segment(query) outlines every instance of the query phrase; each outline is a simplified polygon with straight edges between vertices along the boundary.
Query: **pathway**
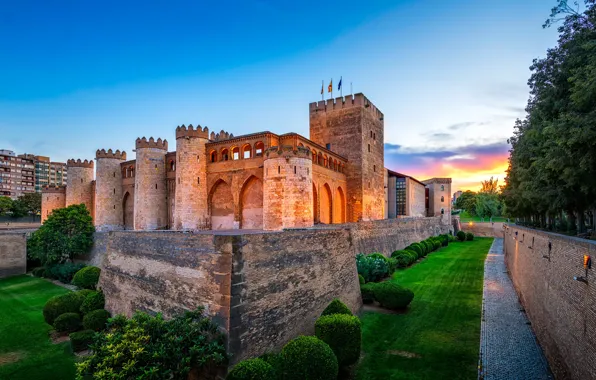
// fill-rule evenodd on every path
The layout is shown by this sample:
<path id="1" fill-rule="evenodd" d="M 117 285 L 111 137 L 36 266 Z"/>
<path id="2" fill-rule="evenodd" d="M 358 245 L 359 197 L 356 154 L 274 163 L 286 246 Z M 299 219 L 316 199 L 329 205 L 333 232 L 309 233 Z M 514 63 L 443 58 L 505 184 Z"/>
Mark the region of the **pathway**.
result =
<path id="1" fill-rule="evenodd" d="M 520 304 L 512 283 L 506 271 L 504 259 L 502 238 L 495 238 L 485 262 L 484 287 L 481 332 L 479 374 L 479 379 L 490 380 L 531 379 L 535 380 L 548 379 L 553 379 L 546 360 Z"/>

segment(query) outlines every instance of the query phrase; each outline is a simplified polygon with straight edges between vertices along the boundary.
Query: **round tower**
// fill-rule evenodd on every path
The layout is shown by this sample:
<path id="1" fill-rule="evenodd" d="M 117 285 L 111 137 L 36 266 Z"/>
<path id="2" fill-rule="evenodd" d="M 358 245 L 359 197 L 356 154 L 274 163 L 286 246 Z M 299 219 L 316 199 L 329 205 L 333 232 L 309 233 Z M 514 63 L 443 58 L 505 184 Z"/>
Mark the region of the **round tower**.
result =
<path id="1" fill-rule="evenodd" d="M 166 161 L 165 157 L 167 152 L 168 146 L 167 140 L 162 141 L 159 137 L 156 142 L 152 137 L 148 140 L 144 137 L 136 140 L 135 186 L 134 203 L 134 226 L 135 230 L 154 230 L 166 228 L 168 223 L 167 193 L 166 180 Z"/>
<path id="2" fill-rule="evenodd" d="M 295 151 L 292 146 L 284 146 L 280 147 L 271 147 L 265 152 L 264 169 L 263 206 L 263 230 L 279 230 L 284 228 L 307 227 L 313 226 L 313 208 L 312 163 L 310 150 L 298 146 Z"/>
<path id="3" fill-rule="evenodd" d="M 66 188 L 62 186 L 56 187 L 46 186 L 42 188 L 41 201 L 41 223 L 43 224 L 47 217 L 51 214 L 53 210 L 65 207 L 66 203 Z"/>
<path id="4" fill-rule="evenodd" d="M 66 207 L 75 204 L 84 204 L 87 208 L 92 216 L 94 215 L 93 202 L 93 188 L 94 166 L 93 160 L 79 160 L 69 159 L 67 162 L 67 176 L 66 199 Z"/>
<path id="5" fill-rule="evenodd" d="M 207 228 L 209 220 L 207 198 L 207 171 L 206 144 L 209 140 L 209 132 L 207 126 L 203 129 L 199 125 L 195 130 L 191 124 L 187 128 L 183 125 L 176 128 L 176 176 L 175 195 L 174 228 L 178 230 L 195 230 Z"/>
<path id="6" fill-rule="evenodd" d="M 95 223 L 97 231 L 106 231 L 119 230 L 123 229 L 122 177 L 120 165 L 126 159 L 126 152 L 117 150 L 114 153 L 110 148 L 107 152 L 103 149 L 97 150 L 96 155 L 97 166 L 96 173 L 95 206 Z"/>

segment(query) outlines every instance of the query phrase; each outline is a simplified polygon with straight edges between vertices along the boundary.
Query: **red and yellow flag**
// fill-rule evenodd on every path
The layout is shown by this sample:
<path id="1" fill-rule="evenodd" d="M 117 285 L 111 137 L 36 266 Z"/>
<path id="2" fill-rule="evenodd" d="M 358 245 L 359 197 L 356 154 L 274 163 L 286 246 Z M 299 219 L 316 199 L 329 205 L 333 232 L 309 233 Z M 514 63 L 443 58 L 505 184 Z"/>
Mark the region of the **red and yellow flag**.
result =
<path id="1" fill-rule="evenodd" d="M 331 80 L 328 87 L 328 93 L 331 93 L 333 91 L 333 87 L 332 80 Z"/>

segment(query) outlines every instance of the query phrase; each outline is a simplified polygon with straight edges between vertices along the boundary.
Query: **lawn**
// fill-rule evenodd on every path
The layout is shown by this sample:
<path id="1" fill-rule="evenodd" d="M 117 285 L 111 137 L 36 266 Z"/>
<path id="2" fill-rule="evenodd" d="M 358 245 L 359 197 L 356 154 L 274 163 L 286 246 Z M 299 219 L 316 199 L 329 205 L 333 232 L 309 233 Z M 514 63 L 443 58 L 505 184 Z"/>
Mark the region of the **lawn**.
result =
<path id="1" fill-rule="evenodd" d="M 54 379 L 58 380 L 73 379 L 75 375 L 74 358 L 68 342 L 53 345 L 48 337 L 48 331 L 52 328 L 43 320 L 42 309 L 47 300 L 53 296 L 68 292 L 69 291 L 42 279 L 22 275 L 0 280 L 0 379 L 23 380 L 43 379 L 47 380 Z"/>
<path id="2" fill-rule="evenodd" d="M 473 221 L 474 222 L 490 222 L 490 218 L 486 217 L 485 216 L 484 221 L 482 218 L 478 216 L 472 216 L 468 213 L 464 211 L 459 214 L 461 223 Z M 491 222 L 507 222 L 507 218 L 503 217 L 493 217 Z"/>
<path id="3" fill-rule="evenodd" d="M 396 272 L 391 280 L 413 290 L 415 296 L 407 311 L 401 314 L 383 314 L 375 312 L 365 312 L 362 317 L 364 357 L 357 370 L 357 380 L 384 379 L 476 379 L 480 337 L 484 261 L 493 239 L 489 238 L 477 238 L 472 242 L 455 243 L 430 254 L 422 261 L 412 267 Z"/>

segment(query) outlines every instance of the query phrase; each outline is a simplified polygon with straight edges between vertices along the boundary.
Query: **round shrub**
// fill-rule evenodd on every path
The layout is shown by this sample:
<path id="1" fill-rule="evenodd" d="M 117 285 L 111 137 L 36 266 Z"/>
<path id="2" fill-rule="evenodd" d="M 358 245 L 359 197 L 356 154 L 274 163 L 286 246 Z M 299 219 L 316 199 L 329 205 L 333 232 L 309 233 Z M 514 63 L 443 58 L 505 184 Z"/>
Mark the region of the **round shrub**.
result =
<path id="1" fill-rule="evenodd" d="M 271 352 L 263 354 L 258 357 L 273 367 L 275 375 L 275 379 L 281 379 L 283 375 L 283 358 L 280 353 L 269 353 Z"/>
<path id="2" fill-rule="evenodd" d="M 84 331 L 74 332 L 69 334 L 72 349 L 75 352 L 86 350 L 93 341 L 95 333 L 93 330 L 82 330 Z"/>
<path id="3" fill-rule="evenodd" d="M 262 359 L 258 358 L 254 358 L 242 361 L 233 367 L 233 368 L 226 377 L 227 380 L 275 380 L 276 378 L 274 368 L 268 363 Z"/>
<path id="4" fill-rule="evenodd" d="M 438 238 L 436 238 L 432 240 L 432 242 L 434 245 L 434 250 L 437 250 L 441 248 L 442 247 L 442 243 L 440 239 Z"/>
<path id="5" fill-rule="evenodd" d="M 357 362 L 359 358 L 361 349 L 361 325 L 360 320 L 356 317 L 343 314 L 321 316 L 315 323 L 315 333 L 316 337 L 328 344 L 334 352 L 340 367 L 348 366 Z"/>
<path id="6" fill-rule="evenodd" d="M 396 261 L 396 266 L 399 268 L 403 268 L 407 267 L 410 263 L 411 256 L 405 251 L 396 251 L 392 253 L 392 259 Z"/>
<path id="7" fill-rule="evenodd" d="M 462 242 L 466 240 L 466 234 L 465 232 L 460 230 L 461 231 L 458 231 L 456 235 L 458 240 L 458 241 Z"/>
<path id="8" fill-rule="evenodd" d="M 32 270 L 32 275 L 36 277 L 44 277 L 45 273 L 45 268 L 41 267 L 37 267 Z"/>
<path id="9" fill-rule="evenodd" d="M 100 268 L 92 266 L 88 266 L 83 268 L 76 272 L 71 282 L 78 287 L 84 289 L 90 289 L 94 290 L 96 287 L 99 279 L 100 273 Z"/>
<path id="10" fill-rule="evenodd" d="M 416 253 L 418 257 L 422 257 L 423 255 L 423 250 L 421 246 L 417 243 L 414 243 L 404 249 L 409 250 L 416 252 Z"/>
<path id="11" fill-rule="evenodd" d="M 362 299 L 364 304 L 370 304 L 374 302 L 374 293 L 373 286 L 374 288 L 374 283 L 368 283 L 360 286 L 361 293 Z"/>
<path id="12" fill-rule="evenodd" d="M 46 323 L 53 325 L 56 318 L 65 313 L 78 313 L 87 295 L 93 291 L 87 290 L 80 290 L 82 291 L 73 292 L 53 297 L 48 300 L 44 306 L 43 311 L 43 315 Z"/>
<path id="13" fill-rule="evenodd" d="M 98 310 L 94 310 L 85 315 L 83 319 L 83 328 L 90 330 L 99 331 L 103 330 L 106 326 L 107 322 L 110 317 L 110 315 L 108 311 L 104 309 L 100 309 Z"/>
<path id="14" fill-rule="evenodd" d="M 455 237 L 451 234 L 447 234 L 448 242 L 453 242 L 455 241 Z"/>
<path id="15" fill-rule="evenodd" d="M 425 240 L 420 243 L 422 244 L 424 248 L 425 254 L 432 252 L 432 248 L 433 248 L 429 242 Z"/>
<path id="16" fill-rule="evenodd" d="M 411 264 L 415 262 L 420 258 L 416 252 L 408 249 L 404 250 L 410 255 L 411 259 L 410 265 Z"/>
<path id="17" fill-rule="evenodd" d="M 55 319 L 53 326 L 56 331 L 61 332 L 73 332 L 77 330 L 81 327 L 81 320 L 79 314 L 72 312 L 62 314 Z"/>
<path id="18" fill-rule="evenodd" d="M 321 315 L 322 316 L 336 314 L 343 314 L 352 315 L 352 313 L 348 307 L 342 302 L 338 299 L 335 299 L 331 301 L 331 302 L 324 310 Z"/>
<path id="19" fill-rule="evenodd" d="M 363 276 L 366 282 L 377 281 L 383 278 L 388 276 L 390 271 L 389 265 L 386 258 L 382 255 L 377 253 L 377 254 L 366 255 L 360 254 L 356 255 L 356 261 L 358 273 Z"/>
<path id="20" fill-rule="evenodd" d="M 45 275 L 48 278 L 54 279 L 66 284 L 70 284 L 72 280 L 74 275 L 81 269 L 85 267 L 85 264 L 79 263 L 65 262 L 67 263 L 58 264 L 46 265 L 45 270 L 46 268 Z"/>
<path id="21" fill-rule="evenodd" d="M 103 292 L 94 291 L 87 295 L 81 305 L 80 310 L 81 314 L 86 314 L 90 312 L 96 310 L 105 308 L 105 298 Z"/>
<path id="22" fill-rule="evenodd" d="M 361 284 L 361 285 L 366 283 L 364 277 L 362 275 L 358 274 L 359 284 Z"/>
<path id="23" fill-rule="evenodd" d="M 373 291 L 375 300 L 383 307 L 394 310 L 397 309 L 402 309 L 408 306 L 412 300 L 414 296 L 412 291 L 392 282 L 383 282 L 375 285 Z"/>
<path id="24" fill-rule="evenodd" d="M 472 241 L 474 239 L 474 235 L 472 233 L 468 232 L 467 234 L 466 232 L 466 241 Z"/>
<path id="25" fill-rule="evenodd" d="M 336 379 L 338 375 L 338 363 L 337 358 L 328 344 L 315 337 L 309 336 L 299 336 L 285 345 L 281 352 L 284 364 L 284 380 L 325 380 Z"/>

